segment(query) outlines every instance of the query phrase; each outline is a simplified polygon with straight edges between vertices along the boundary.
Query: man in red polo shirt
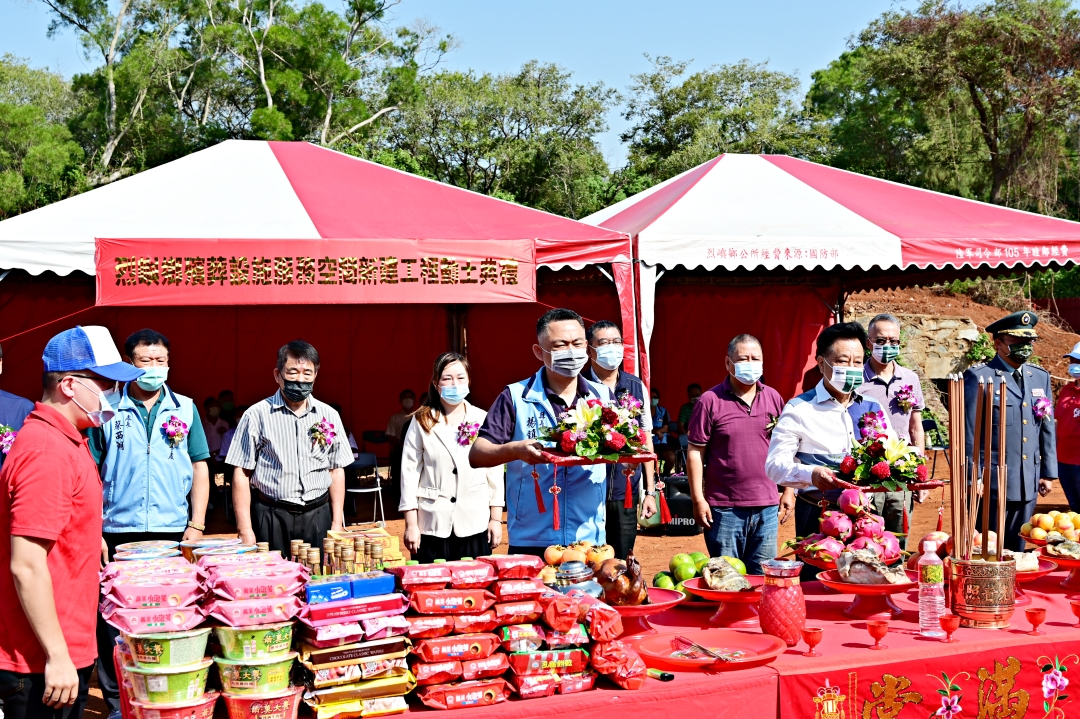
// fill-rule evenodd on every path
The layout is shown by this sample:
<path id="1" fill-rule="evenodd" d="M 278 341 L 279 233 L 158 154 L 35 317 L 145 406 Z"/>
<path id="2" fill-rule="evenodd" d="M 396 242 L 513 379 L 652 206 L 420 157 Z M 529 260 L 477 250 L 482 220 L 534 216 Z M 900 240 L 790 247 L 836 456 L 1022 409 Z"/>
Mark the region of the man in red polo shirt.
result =
<path id="1" fill-rule="evenodd" d="M 85 705 L 89 679 L 96 656 L 96 621 L 102 536 L 102 484 L 82 430 L 108 422 L 114 413 L 103 393 L 115 388 L 117 381 L 133 381 L 144 372 L 122 361 L 106 327 L 76 327 L 52 338 L 44 351 L 43 397 L 25 421 L 0 472 L 0 604 L 4 615 L 0 627 L 0 691 L 5 719 L 79 719 Z"/>

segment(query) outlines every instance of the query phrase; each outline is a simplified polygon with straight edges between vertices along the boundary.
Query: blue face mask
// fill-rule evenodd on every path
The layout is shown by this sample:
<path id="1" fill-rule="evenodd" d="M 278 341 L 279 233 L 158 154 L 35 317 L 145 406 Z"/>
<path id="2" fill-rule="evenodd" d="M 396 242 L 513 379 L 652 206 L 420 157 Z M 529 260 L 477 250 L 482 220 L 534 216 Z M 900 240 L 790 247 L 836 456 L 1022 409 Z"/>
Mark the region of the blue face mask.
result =
<path id="1" fill-rule="evenodd" d="M 448 386 L 439 386 L 439 392 L 443 400 L 452 405 L 458 405 L 466 398 L 469 393 L 469 385 L 465 384 L 457 384 Z"/>
<path id="2" fill-rule="evenodd" d="M 744 384 L 748 385 L 756 383 L 763 373 L 763 363 L 759 361 L 742 361 L 734 363 L 734 375 L 737 380 Z"/>
<path id="3" fill-rule="evenodd" d="M 608 344 L 595 348 L 597 364 L 606 370 L 614 370 L 619 368 L 623 362 L 624 354 L 624 347 L 621 345 Z"/>
<path id="4" fill-rule="evenodd" d="M 136 384 L 142 389 L 148 391 L 155 391 L 161 388 L 167 380 L 169 367 L 153 366 L 144 368 L 144 374 L 136 380 Z"/>
<path id="5" fill-rule="evenodd" d="M 1069 365 L 1067 370 L 1070 376 L 1080 378 L 1080 364 L 1074 364 Z"/>

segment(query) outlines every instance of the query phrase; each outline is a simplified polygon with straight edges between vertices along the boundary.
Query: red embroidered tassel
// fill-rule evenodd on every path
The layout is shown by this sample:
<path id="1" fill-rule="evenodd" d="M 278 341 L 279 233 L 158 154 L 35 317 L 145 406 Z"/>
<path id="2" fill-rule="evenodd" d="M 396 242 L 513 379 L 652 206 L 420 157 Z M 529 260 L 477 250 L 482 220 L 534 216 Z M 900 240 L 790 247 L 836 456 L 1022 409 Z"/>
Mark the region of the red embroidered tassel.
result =
<path id="1" fill-rule="evenodd" d="M 535 468 L 532 471 L 532 477 L 534 481 L 534 490 L 536 499 L 537 507 L 539 513 L 545 513 L 546 509 L 539 483 L 539 475 Z"/>
<path id="2" fill-rule="evenodd" d="M 944 487 L 942 487 L 941 500 L 939 505 L 937 527 L 937 531 L 943 531 L 944 513 Z"/>
<path id="3" fill-rule="evenodd" d="M 553 503 L 554 505 L 553 524 L 553 528 L 556 532 L 560 530 L 560 514 L 558 494 L 557 491 L 554 495 Z"/>
<path id="4" fill-rule="evenodd" d="M 659 504 L 659 510 L 661 522 L 663 524 L 669 524 L 672 522 L 672 518 L 664 490 L 665 486 L 664 482 L 658 482 L 655 486 Z"/>
<path id="5" fill-rule="evenodd" d="M 634 469 L 631 467 L 626 467 L 623 471 L 626 478 L 626 494 L 624 500 L 624 509 L 632 509 L 635 505 L 635 494 L 630 477 L 634 474 Z"/>
<path id="6" fill-rule="evenodd" d="M 902 525 L 904 534 L 907 534 L 909 530 L 909 516 L 906 504 L 906 502 L 903 509 L 903 518 Z"/>
<path id="7" fill-rule="evenodd" d="M 557 467 L 553 467 L 553 485 L 549 490 L 553 496 L 553 528 L 555 531 L 559 531 L 561 526 L 559 502 L 559 494 L 561 490 L 557 483 Z"/>

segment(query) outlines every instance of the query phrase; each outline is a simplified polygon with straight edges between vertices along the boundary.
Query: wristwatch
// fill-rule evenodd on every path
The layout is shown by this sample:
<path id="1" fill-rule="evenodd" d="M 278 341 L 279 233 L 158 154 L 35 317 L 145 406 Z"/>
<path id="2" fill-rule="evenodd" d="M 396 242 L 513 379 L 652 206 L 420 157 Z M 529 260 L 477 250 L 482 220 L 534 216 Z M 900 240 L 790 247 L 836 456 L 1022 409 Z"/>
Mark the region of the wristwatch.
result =
<path id="1" fill-rule="evenodd" d="M 194 529 L 201 532 L 205 531 L 205 527 L 206 528 L 204 524 L 197 524 L 191 521 L 187 522 L 187 527 Z"/>
<path id="2" fill-rule="evenodd" d="M 651 497 L 655 497 L 657 494 L 657 492 L 654 488 L 653 490 L 649 490 L 645 492 L 645 496 Z"/>

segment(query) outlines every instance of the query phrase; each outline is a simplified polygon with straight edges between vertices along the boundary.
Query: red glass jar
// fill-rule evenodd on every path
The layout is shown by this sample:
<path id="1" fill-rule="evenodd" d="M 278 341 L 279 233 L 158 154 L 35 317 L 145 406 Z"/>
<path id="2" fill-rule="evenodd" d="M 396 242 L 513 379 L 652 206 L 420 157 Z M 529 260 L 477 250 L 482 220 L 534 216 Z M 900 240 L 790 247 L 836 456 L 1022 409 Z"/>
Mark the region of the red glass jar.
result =
<path id="1" fill-rule="evenodd" d="M 801 631 L 805 625 L 806 615 L 806 606 L 799 578 L 803 563 L 799 561 L 767 560 L 761 563 L 765 575 L 759 607 L 760 623 L 763 633 L 774 636 L 784 641 L 789 647 L 797 645 L 801 640 Z"/>

